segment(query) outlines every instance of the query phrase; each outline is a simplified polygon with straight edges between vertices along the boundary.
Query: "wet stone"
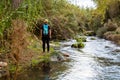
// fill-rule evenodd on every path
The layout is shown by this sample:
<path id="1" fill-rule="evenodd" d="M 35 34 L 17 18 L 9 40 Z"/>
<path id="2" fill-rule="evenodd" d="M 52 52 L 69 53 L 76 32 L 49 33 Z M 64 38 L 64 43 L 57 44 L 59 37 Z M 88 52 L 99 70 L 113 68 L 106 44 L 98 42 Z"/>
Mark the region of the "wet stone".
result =
<path id="1" fill-rule="evenodd" d="M 111 51 L 114 52 L 120 52 L 120 49 L 115 49 L 117 50 Z"/>
<path id="2" fill-rule="evenodd" d="M 110 48 L 110 46 L 105 46 L 105 48 Z"/>
<path id="3" fill-rule="evenodd" d="M 69 54 L 67 53 L 63 53 L 63 56 L 68 57 L 69 57 Z"/>

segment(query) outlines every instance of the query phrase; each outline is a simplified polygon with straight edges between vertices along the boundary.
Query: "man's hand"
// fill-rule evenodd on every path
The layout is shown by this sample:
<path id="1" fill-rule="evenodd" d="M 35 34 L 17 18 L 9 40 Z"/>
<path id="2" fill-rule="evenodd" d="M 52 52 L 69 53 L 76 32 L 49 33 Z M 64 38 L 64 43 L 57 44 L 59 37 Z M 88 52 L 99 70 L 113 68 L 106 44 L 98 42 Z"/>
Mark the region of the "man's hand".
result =
<path id="1" fill-rule="evenodd" d="M 51 40 L 51 36 L 50 34 L 50 38 Z"/>
<path id="2" fill-rule="evenodd" d="M 51 40 L 51 28 L 49 31 L 49 36 Z"/>

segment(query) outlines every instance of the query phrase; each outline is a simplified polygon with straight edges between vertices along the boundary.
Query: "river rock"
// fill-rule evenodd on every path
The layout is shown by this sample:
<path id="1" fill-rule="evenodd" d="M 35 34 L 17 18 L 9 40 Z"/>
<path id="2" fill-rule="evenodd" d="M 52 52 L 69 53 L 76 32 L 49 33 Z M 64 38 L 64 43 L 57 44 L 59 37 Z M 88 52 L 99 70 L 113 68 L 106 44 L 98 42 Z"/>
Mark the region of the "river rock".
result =
<path id="1" fill-rule="evenodd" d="M 6 62 L 0 62 L 0 67 L 4 67 L 8 65 Z"/>
<path id="2" fill-rule="evenodd" d="M 56 62 L 58 61 L 58 59 L 56 55 L 52 56 L 51 57 L 51 61 Z"/>
<path id="3" fill-rule="evenodd" d="M 66 57 L 61 53 L 57 53 L 56 55 L 51 56 L 51 61 L 56 62 L 62 61 L 66 61 Z M 66 54 L 66 56 L 67 56 L 67 55 Z"/>
<path id="4" fill-rule="evenodd" d="M 120 52 L 120 49 L 114 49 L 116 50 L 112 51 L 113 52 Z"/>
<path id="5" fill-rule="evenodd" d="M 63 56 L 68 57 L 69 57 L 69 54 L 67 53 L 63 53 Z"/>
<path id="6" fill-rule="evenodd" d="M 110 48 L 110 46 L 105 46 L 105 48 Z"/>
<path id="7" fill-rule="evenodd" d="M 65 61 L 66 59 L 60 52 L 57 57 L 58 61 Z"/>

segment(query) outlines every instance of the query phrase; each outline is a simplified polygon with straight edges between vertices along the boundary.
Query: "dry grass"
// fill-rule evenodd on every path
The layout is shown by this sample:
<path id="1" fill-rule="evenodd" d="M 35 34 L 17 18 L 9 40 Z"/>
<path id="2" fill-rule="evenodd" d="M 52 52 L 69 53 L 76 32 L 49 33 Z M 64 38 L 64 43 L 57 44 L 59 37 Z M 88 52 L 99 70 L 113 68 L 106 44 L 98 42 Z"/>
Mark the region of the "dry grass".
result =
<path id="1" fill-rule="evenodd" d="M 106 39 L 113 41 L 118 44 L 120 44 L 120 34 L 108 34 L 110 35 L 106 35 Z"/>
<path id="2" fill-rule="evenodd" d="M 17 20 L 12 20 L 12 25 L 13 29 L 11 35 L 11 46 L 10 44 L 11 48 L 11 56 L 14 61 L 17 62 L 20 60 L 20 56 L 26 48 L 27 46 L 27 30 L 25 22 L 23 20 L 15 19 Z"/>
<path id="3" fill-rule="evenodd" d="M 105 35 L 103 35 L 105 39 L 109 39 L 109 35 L 110 36 L 116 33 L 112 32 L 114 31 L 110 31 L 105 33 L 103 34 Z"/>
<path id="4" fill-rule="evenodd" d="M 38 39 L 38 38 L 34 36 L 29 33 L 28 34 L 26 23 L 22 20 L 16 19 L 18 20 L 12 20 L 12 27 L 13 27 L 11 35 L 11 44 L 10 48 L 11 46 L 11 51 L 10 56 L 11 56 L 13 61 L 11 62 L 18 64 L 20 65 L 18 66 L 24 67 L 22 68 L 29 66 L 30 66 L 32 59 L 37 59 L 40 55 L 41 57 L 42 52 L 41 47 L 41 43 Z M 32 48 L 29 48 L 30 47 Z"/>
<path id="5" fill-rule="evenodd" d="M 107 37 L 110 33 L 111 35 L 113 31 L 115 32 L 118 27 L 118 25 L 110 20 L 108 22 L 104 24 L 104 26 L 98 29 L 97 34 L 99 37 L 105 37 L 103 36 Z"/>
<path id="6" fill-rule="evenodd" d="M 120 34 L 120 27 L 116 29 L 116 33 L 119 34 Z"/>
<path id="7" fill-rule="evenodd" d="M 115 31 L 117 29 L 118 25 L 115 23 L 114 23 L 110 20 L 109 19 L 108 23 L 105 24 L 104 27 L 107 27 L 107 31 Z"/>

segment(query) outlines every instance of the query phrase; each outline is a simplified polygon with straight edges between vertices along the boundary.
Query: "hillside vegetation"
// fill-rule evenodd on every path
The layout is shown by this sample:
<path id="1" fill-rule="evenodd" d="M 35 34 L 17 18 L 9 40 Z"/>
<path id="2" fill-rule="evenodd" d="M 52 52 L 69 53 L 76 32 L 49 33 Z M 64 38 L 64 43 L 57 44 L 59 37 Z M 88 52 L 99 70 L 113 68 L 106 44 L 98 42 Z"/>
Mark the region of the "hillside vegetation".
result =
<path id="1" fill-rule="evenodd" d="M 96 34 L 99 37 L 114 41 L 115 43 L 120 44 L 120 1 L 118 0 L 92 0 L 96 3 L 96 7 L 95 9 L 91 9 L 87 8 L 85 9 L 87 13 L 84 12 L 84 14 L 88 17 L 83 17 L 85 18 L 84 25 L 85 29 L 89 31 L 93 31 L 95 35 Z"/>
<path id="2" fill-rule="evenodd" d="M 68 39 L 66 38 L 71 38 L 79 32 L 79 31 L 83 29 L 80 27 L 84 27 L 85 15 L 86 14 L 82 14 L 86 11 L 83 9 L 81 9 L 78 7 L 69 3 L 65 0 L 28 0 L 1 0 L 0 5 L 0 44 L 1 42 L 0 48 L 0 52 L 3 53 L 5 52 L 6 54 L 6 50 L 10 53 L 12 49 L 11 44 L 15 43 L 19 40 L 17 39 L 13 42 L 12 39 L 13 39 L 18 36 L 19 36 L 18 38 L 23 36 L 25 39 L 26 38 L 28 40 L 28 38 L 27 37 L 31 37 L 32 35 L 32 39 L 36 39 L 33 36 L 35 35 L 36 36 L 39 38 L 39 28 L 43 22 L 43 20 L 47 18 L 49 21 L 50 26 L 52 27 L 52 39 L 61 40 Z M 22 36 L 21 32 L 22 31 L 24 33 L 28 33 L 23 35 Z M 20 34 L 18 35 L 12 35 L 13 33 L 16 34 Z M 26 42 L 24 42 L 24 38 L 23 40 L 23 43 L 26 43 Z M 27 42 L 29 43 L 31 42 L 29 41 Z M 23 29 L 26 28 L 26 30 Z M 25 36 L 28 36 L 26 37 L 24 37 Z M 15 27 L 17 28 L 14 28 Z M 66 35 L 63 35 L 64 34 Z"/>

